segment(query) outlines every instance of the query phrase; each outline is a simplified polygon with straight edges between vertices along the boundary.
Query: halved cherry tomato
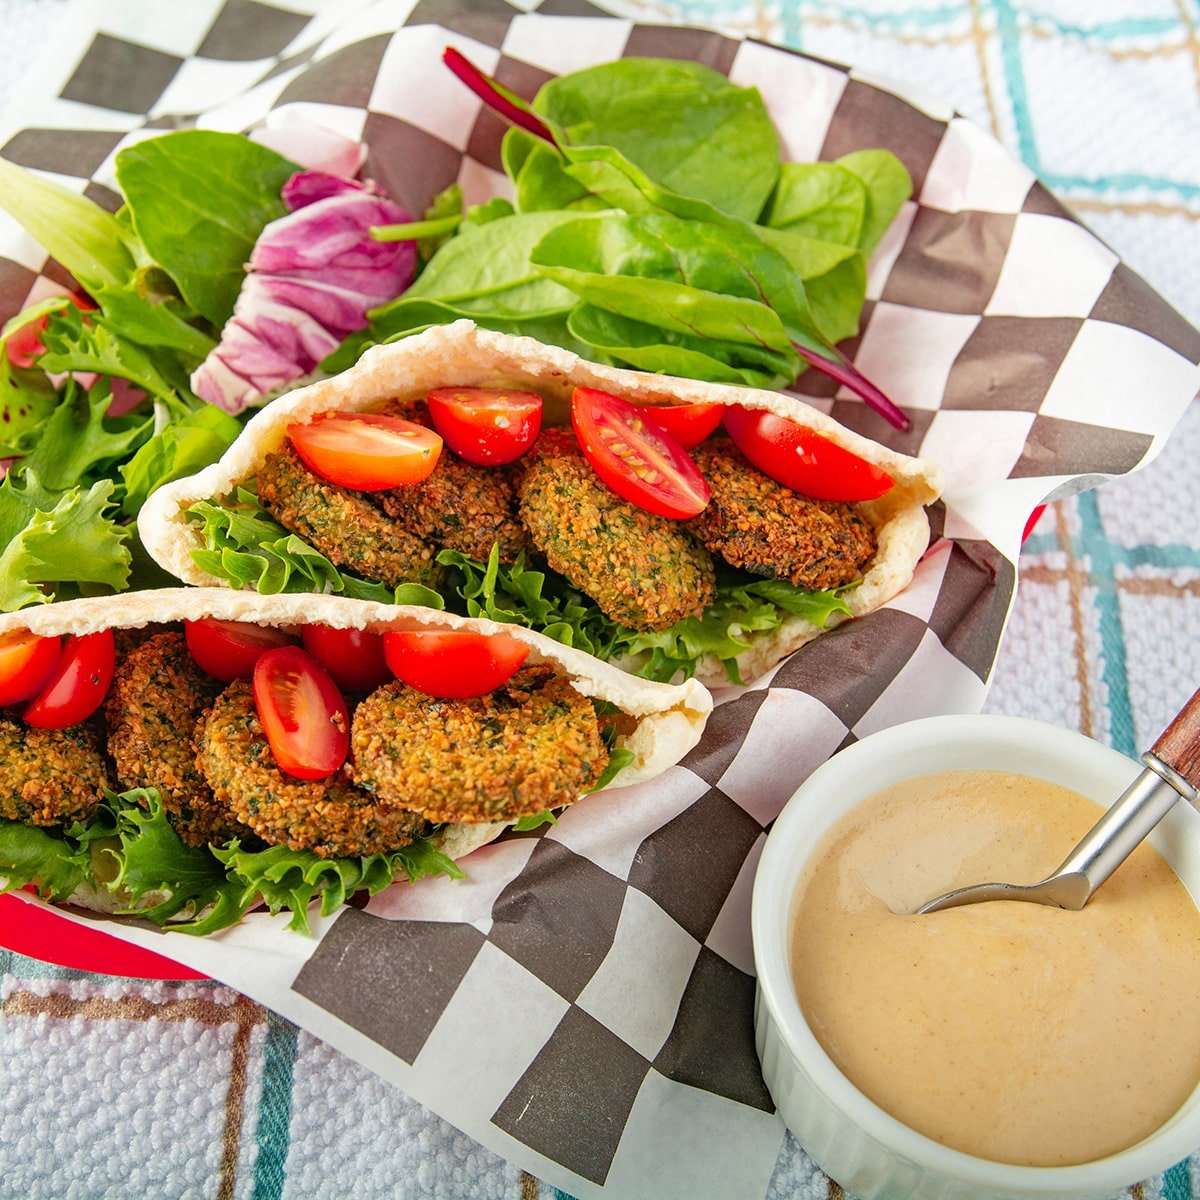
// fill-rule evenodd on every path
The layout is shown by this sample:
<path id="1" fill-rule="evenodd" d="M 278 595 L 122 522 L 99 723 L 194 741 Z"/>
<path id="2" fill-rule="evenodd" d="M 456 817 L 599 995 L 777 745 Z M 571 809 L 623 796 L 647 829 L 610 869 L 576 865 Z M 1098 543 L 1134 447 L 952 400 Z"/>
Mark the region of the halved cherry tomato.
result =
<path id="1" fill-rule="evenodd" d="M 46 329 L 49 319 L 47 314 L 20 327 L 6 339 L 5 344 L 10 362 L 16 367 L 27 368 L 33 365 L 36 360 L 47 349 L 41 340 L 41 335 Z M 92 311 L 97 307 L 89 298 L 72 293 L 64 297 L 82 311 Z"/>
<path id="2" fill-rule="evenodd" d="M 270 649 L 295 644 L 297 638 L 283 631 L 246 622 L 202 618 L 185 621 L 185 640 L 192 657 L 207 674 L 225 682 L 251 678 L 259 657 Z"/>
<path id="3" fill-rule="evenodd" d="M 322 625 L 306 625 L 301 632 L 304 647 L 329 673 L 339 687 L 352 692 L 367 692 L 392 680 L 392 674 L 385 659 L 382 637 L 362 630 L 354 629 L 340 629 Z"/>
<path id="4" fill-rule="evenodd" d="M 306 651 L 296 646 L 285 646 L 267 651 L 257 662 L 253 676 L 253 691 L 257 713 L 276 763 L 281 771 L 300 779 L 316 779 L 328 777 L 344 764 L 349 750 L 349 715 L 345 701 L 328 672 Z"/>
<path id="5" fill-rule="evenodd" d="M 734 442 L 750 462 L 774 480 L 808 497 L 841 501 L 857 501 L 877 498 L 889 490 L 895 482 L 888 473 L 822 436 L 804 428 L 789 419 L 765 411 L 731 407 L 724 412 L 724 423 Z"/>
<path id="6" fill-rule="evenodd" d="M 693 404 L 655 405 L 640 406 L 641 410 L 653 423 L 673 437 L 684 450 L 690 450 L 710 435 L 720 422 L 726 406 L 716 403 L 697 403 Z"/>
<path id="7" fill-rule="evenodd" d="M 386 661 L 396 677 L 409 686 L 437 698 L 454 699 L 484 695 L 507 681 L 527 658 L 530 647 L 525 643 L 507 635 L 488 635 L 466 630 L 410 630 L 384 633 L 383 638 Z"/>
<path id="8" fill-rule="evenodd" d="M 299 456 L 312 471 L 329 482 L 355 490 L 372 491 L 420 483 L 434 470 L 441 451 L 442 439 L 432 430 L 402 418 L 366 413 L 329 413 L 316 418 L 311 423 L 289 425 L 288 435 Z"/>
<path id="9" fill-rule="evenodd" d="M 23 715 L 27 724 L 42 729 L 60 729 L 83 722 L 99 708 L 105 697 L 112 680 L 115 662 L 115 646 L 111 629 L 90 634 L 69 637 L 56 667 L 46 684 L 26 708 Z"/>
<path id="10" fill-rule="evenodd" d="M 572 395 L 572 421 L 577 438 L 586 458 L 604 483 L 618 495 L 651 513 L 677 519 L 694 516 L 704 509 L 710 498 L 710 488 L 697 467 L 676 440 L 645 418 L 643 410 L 614 395 L 596 389 L 576 387 Z"/>
<path id="11" fill-rule="evenodd" d="M 540 431 L 543 401 L 536 393 L 493 388 L 471 387 L 450 387 L 431 390 L 426 397 L 433 425 L 453 452 L 467 461 L 479 465 L 501 465 L 514 461 L 529 449 Z"/>
<path id="12" fill-rule="evenodd" d="M 43 637 L 27 631 L 16 631 L 0 636 L 0 706 L 14 704 L 27 700 L 42 690 L 58 664 L 61 650 L 61 640 L 55 637 Z"/>

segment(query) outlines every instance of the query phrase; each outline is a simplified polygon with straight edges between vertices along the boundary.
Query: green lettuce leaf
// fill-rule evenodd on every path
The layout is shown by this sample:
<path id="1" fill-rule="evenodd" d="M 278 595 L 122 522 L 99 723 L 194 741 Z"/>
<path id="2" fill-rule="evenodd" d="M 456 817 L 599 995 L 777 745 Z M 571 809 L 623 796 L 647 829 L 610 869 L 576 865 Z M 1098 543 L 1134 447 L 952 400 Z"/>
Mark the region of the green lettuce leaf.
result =
<path id="1" fill-rule="evenodd" d="M 106 416 L 112 398 L 108 380 L 100 380 L 87 392 L 71 381 L 67 384 L 61 400 L 34 430 L 0 448 L 6 453 L 21 455 L 17 470 L 35 474 L 43 486 L 52 491 L 65 491 L 107 473 L 104 469 L 123 460 L 150 437 L 153 426 L 152 416 L 132 414 L 114 419 Z"/>
<path id="2" fill-rule="evenodd" d="M 210 933 L 238 922 L 249 906 L 250 899 L 240 881 L 230 879 L 222 863 L 207 848 L 186 846 L 170 824 L 156 789 L 133 789 L 120 794 L 109 793 L 105 804 L 115 817 L 118 846 L 109 850 L 117 869 L 107 886 L 122 902 L 119 911 L 137 915 L 163 926 L 170 922 L 171 929 L 194 934 Z"/>
<path id="3" fill-rule="evenodd" d="M 308 907 L 319 897 L 322 915 L 328 916 L 360 890 L 373 895 L 400 879 L 415 880 L 440 873 L 453 878 L 466 878 L 465 873 L 426 838 L 407 846 L 394 851 L 355 858 L 322 858 L 309 851 L 294 851 L 280 845 L 257 851 L 242 849 L 236 841 L 225 848 L 213 848 L 212 855 L 223 864 L 231 878 L 240 884 L 247 899 L 261 897 L 273 914 L 288 909 L 293 915 L 288 927 L 306 934 L 311 932 L 307 916 Z"/>
<path id="4" fill-rule="evenodd" d="M 163 484 L 192 474 L 218 460 L 240 433 L 242 427 L 233 417 L 212 405 L 205 405 L 167 425 L 144 443 L 118 470 L 124 485 L 122 512 L 129 517 L 135 516 L 146 499 Z"/>
<path id="5" fill-rule="evenodd" d="M 59 901 L 66 900 L 79 886 L 90 879 L 90 854 L 75 840 L 67 837 L 59 830 L 30 826 L 12 820 L 0 820 L 0 892 L 9 892 L 32 884 L 43 898 Z"/>
<path id="6" fill-rule="evenodd" d="M 100 480 L 85 490 L 81 486 L 62 493 L 45 490 L 32 472 L 8 475 L 0 484 L 0 604 L 0 611 L 10 611 L 51 600 L 58 585 L 70 585 L 70 590 L 91 585 L 120 591 L 126 586 L 130 568 L 128 531 L 117 525 L 109 514 L 114 486 L 110 480 Z"/>
<path id="7" fill-rule="evenodd" d="M 259 504 L 257 495 L 241 487 L 233 499 L 223 504 L 203 500 L 188 508 L 188 519 L 199 526 L 206 548 L 191 552 L 197 566 L 236 588 L 252 587 L 263 595 L 284 592 L 337 592 L 360 599 L 444 609 L 446 603 L 440 593 L 418 584 L 403 584 L 393 589 L 340 571 L 326 556 L 276 522 Z"/>

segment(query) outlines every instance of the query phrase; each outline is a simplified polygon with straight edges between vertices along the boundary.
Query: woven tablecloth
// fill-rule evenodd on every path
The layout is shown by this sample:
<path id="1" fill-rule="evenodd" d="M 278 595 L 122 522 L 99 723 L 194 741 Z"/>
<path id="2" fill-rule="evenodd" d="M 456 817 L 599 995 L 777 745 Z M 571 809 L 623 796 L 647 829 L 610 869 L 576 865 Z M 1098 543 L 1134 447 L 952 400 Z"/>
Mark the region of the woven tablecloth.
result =
<path id="1" fill-rule="evenodd" d="M 550 1197 L 562 1194 L 512 1167 L 346 1058 L 224 986 L 204 983 L 140 983 L 64 970 L 0 950 L 0 1199 L 248 1198 Z M 609 0 L 601 7 L 635 18 L 719 27 L 919 83 L 992 131 L 1085 221 L 1194 324 L 1200 324 L 1200 7 L 1195 0 L 861 0 L 846 4 L 810 0 Z M 1200 405 L 1193 403 L 1163 455 L 1144 472 L 1050 507 L 1025 545 L 1016 608 L 985 710 L 1037 718 L 1082 731 L 1132 756 L 1148 745 L 1200 678 Z M 69 38 L 73 10 L 65 0 L 0 0 L 0 107 L 13 101 L 29 55 L 47 38 Z M 768 1195 L 810 1198 L 841 1195 L 789 1138 L 780 1155 Z M 1136 1195 L 1184 1200 L 1200 1193 L 1199 1156 L 1134 1189 Z M 249 0 L 237 0 L 247 27 L 279 15 Z M 164 0 L 108 0 L 164 17 Z M 276 7 L 312 12 L 316 0 L 275 0 Z"/>

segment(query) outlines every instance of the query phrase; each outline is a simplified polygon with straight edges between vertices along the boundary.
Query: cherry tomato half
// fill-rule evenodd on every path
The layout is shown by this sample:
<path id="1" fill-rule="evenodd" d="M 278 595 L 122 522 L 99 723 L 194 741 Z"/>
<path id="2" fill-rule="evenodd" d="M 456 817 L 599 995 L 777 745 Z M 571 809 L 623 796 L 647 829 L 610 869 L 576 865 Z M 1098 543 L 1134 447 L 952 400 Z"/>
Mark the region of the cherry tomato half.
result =
<path id="1" fill-rule="evenodd" d="M 671 436 L 686 450 L 690 450 L 710 435 L 720 422 L 726 406 L 716 403 L 687 404 L 643 406 L 639 409 L 648 419 Z"/>
<path id="2" fill-rule="evenodd" d="M 354 629 L 339 629 L 323 625 L 307 625 L 300 631 L 304 647 L 326 670 L 340 688 L 353 692 L 368 692 L 392 680 L 392 674 L 385 659 L 382 637 L 362 630 Z"/>
<path id="3" fill-rule="evenodd" d="M 330 675 L 309 653 L 297 646 L 285 646 L 266 651 L 258 660 L 253 673 L 253 691 L 257 713 L 276 763 L 282 772 L 301 779 L 320 779 L 331 775 L 345 763 L 349 747 L 349 716 L 346 703 Z"/>
<path id="4" fill-rule="evenodd" d="M 19 328 L 6 339 L 5 344 L 10 362 L 16 367 L 29 368 L 46 349 L 41 340 L 41 334 L 46 330 L 50 315 L 44 315 L 39 318 L 29 322 Z M 95 309 L 96 305 L 86 297 L 72 293 L 64 297 L 82 311 L 90 311 Z"/>
<path id="5" fill-rule="evenodd" d="M 295 644 L 296 638 L 283 631 L 246 622 L 202 618 L 185 621 L 185 640 L 192 658 L 206 673 L 224 682 L 252 678 L 258 658 L 269 649 Z"/>
<path id="6" fill-rule="evenodd" d="M 543 401 L 537 393 L 491 388 L 463 387 L 433 389 L 426 398 L 434 427 L 454 453 L 469 462 L 479 465 L 501 465 L 514 461 L 529 449 L 540 431 Z"/>
<path id="7" fill-rule="evenodd" d="M 115 645 L 111 629 L 68 638 L 57 665 L 46 684 L 26 708 L 23 715 L 27 724 L 42 729 L 60 729 L 83 722 L 98 709 L 105 698 L 113 677 L 115 662 Z"/>
<path id="8" fill-rule="evenodd" d="M 805 429 L 793 421 L 769 412 L 732 407 L 725 410 L 724 423 L 734 442 L 750 462 L 774 480 L 806 496 L 818 499 L 845 501 L 869 500 L 881 496 L 893 486 L 893 479 L 888 473 L 822 436 Z"/>
<path id="9" fill-rule="evenodd" d="M 572 421 L 577 438 L 586 458 L 603 482 L 619 496 L 652 513 L 671 518 L 686 518 L 700 513 L 710 500 L 710 489 L 695 464 L 675 439 L 645 418 L 642 411 L 621 398 L 596 389 L 576 387 L 572 395 Z"/>
<path id="10" fill-rule="evenodd" d="M 442 439 L 432 430 L 402 418 L 366 413 L 328 413 L 307 424 L 292 424 L 288 430 L 288 435 L 299 456 L 312 471 L 328 482 L 355 490 L 372 491 L 420 483 L 434 470 L 441 451 Z"/>
<path id="11" fill-rule="evenodd" d="M 506 635 L 487 635 L 465 630 L 411 630 L 384 633 L 383 638 L 386 661 L 396 677 L 409 686 L 437 698 L 454 699 L 484 695 L 507 681 L 527 658 L 530 648 L 526 643 Z"/>
<path id="12" fill-rule="evenodd" d="M 27 631 L 16 631 L 0 636 L 0 706 L 23 702 L 41 691 L 58 665 L 61 649 L 61 640 L 55 637 L 42 637 Z"/>

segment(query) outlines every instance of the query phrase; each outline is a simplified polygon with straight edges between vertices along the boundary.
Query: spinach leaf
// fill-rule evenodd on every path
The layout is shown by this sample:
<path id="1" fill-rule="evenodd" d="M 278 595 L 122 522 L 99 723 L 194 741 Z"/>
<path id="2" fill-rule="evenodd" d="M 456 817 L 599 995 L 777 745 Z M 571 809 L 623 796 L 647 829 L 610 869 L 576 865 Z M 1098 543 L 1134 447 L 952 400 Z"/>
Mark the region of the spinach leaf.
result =
<path id="1" fill-rule="evenodd" d="M 862 232 L 858 244 L 868 256 L 878 243 L 904 203 L 912 195 L 912 180 L 902 162 L 891 152 L 880 149 L 867 149 L 848 154 L 837 160 L 837 165 L 855 174 L 866 187 L 866 202 Z"/>
<path id="2" fill-rule="evenodd" d="M 788 163 L 782 165 L 780 177 L 763 217 L 763 224 L 773 228 L 792 230 L 811 238 L 857 248 L 862 233 L 867 203 L 867 187 L 858 176 L 843 166 L 830 163 Z"/>
<path id="3" fill-rule="evenodd" d="M 187 304 L 219 329 L 231 315 L 243 279 L 243 268 L 264 225 L 287 213 L 280 194 L 285 181 L 298 169 L 295 164 L 241 135 L 205 130 L 182 130 L 140 142 L 121 151 L 116 157 L 116 178 L 126 199 L 134 229 L 152 258 L 175 280 Z"/>
<path id="4" fill-rule="evenodd" d="M 791 349 L 792 327 L 809 321 L 803 289 L 784 257 L 762 240 L 731 225 L 715 227 L 670 216 L 605 214 L 575 218 L 551 231 L 534 248 L 531 260 L 550 277 L 597 307 L 692 337 L 765 346 L 785 354 Z"/>
<path id="5" fill-rule="evenodd" d="M 812 318 L 828 342 L 835 343 L 856 334 L 866 292 L 867 264 L 865 255 L 853 247 L 812 239 L 792 228 L 779 230 L 763 227 L 761 236 L 783 254 L 803 282 Z"/>
<path id="6" fill-rule="evenodd" d="M 614 148 L 668 189 L 708 201 L 722 211 L 750 221 L 758 217 L 780 171 L 777 133 L 756 89 L 739 87 L 709 67 L 694 62 L 631 57 L 561 76 L 540 88 L 532 110 L 556 123 L 572 146 L 603 144 Z M 522 171 L 538 158 L 549 168 L 546 156 L 538 154 L 525 161 Z"/>

